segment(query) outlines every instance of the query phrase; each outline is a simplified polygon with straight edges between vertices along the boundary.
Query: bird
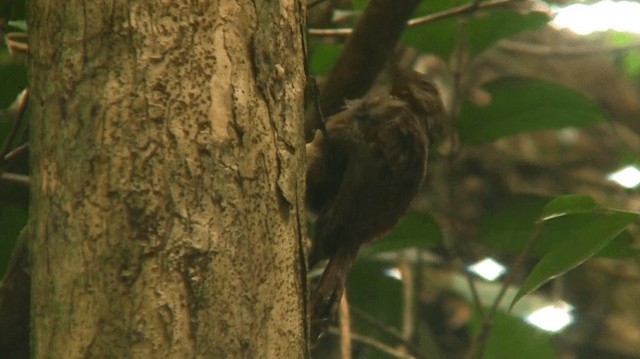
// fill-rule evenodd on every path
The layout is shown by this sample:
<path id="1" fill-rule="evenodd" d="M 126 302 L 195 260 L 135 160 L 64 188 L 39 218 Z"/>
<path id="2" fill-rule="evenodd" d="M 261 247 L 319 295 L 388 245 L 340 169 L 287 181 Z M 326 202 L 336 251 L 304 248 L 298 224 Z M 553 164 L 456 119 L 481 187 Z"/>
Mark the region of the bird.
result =
<path id="1" fill-rule="evenodd" d="M 311 296 L 311 313 L 312 339 L 316 340 L 327 329 L 344 289 L 348 272 L 361 246 L 372 241 L 393 228 L 406 211 L 420 188 L 426 175 L 429 144 L 443 132 L 444 107 L 438 89 L 425 75 L 412 71 L 397 76 L 389 94 L 371 95 L 360 99 L 347 101 L 344 110 L 326 119 L 323 128 L 316 130 L 313 138 L 306 146 L 307 165 L 305 203 L 308 212 L 316 217 L 312 234 L 312 243 L 309 255 L 309 268 L 321 261 L 328 259 L 328 263 Z"/>

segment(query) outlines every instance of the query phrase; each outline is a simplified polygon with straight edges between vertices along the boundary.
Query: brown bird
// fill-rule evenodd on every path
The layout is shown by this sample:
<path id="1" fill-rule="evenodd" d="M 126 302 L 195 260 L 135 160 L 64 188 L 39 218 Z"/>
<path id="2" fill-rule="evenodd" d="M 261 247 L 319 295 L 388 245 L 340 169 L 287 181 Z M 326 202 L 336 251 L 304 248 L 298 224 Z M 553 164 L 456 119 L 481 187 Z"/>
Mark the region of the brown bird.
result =
<path id="1" fill-rule="evenodd" d="M 311 299 L 312 339 L 316 340 L 326 329 L 342 295 L 348 271 L 361 245 L 371 241 L 392 228 L 406 211 L 421 185 L 426 173 L 429 141 L 435 136 L 441 134 L 444 110 L 438 91 L 423 75 L 413 73 L 398 80 L 388 95 L 376 96 L 348 102 L 344 111 L 327 118 L 325 131 L 316 131 L 314 138 L 306 147 L 308 166 L 306 176 L 306 204 L 309 211 L 317 215 L 309 261 L 310 268 L 325 258 L 329 261 Z"/>

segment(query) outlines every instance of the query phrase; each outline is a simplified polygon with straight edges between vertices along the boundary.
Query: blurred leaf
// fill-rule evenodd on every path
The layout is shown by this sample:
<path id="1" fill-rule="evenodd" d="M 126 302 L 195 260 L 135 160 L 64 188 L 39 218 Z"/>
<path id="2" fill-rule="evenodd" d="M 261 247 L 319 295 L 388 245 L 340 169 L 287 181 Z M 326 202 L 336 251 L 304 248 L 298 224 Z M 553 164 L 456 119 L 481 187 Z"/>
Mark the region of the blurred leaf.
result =
<path id="1" fill-rule="evenodd" d="M 637 34 L 618 32 L 607 32 L 606 37 L 607 43 L 612 46 L 622 47 L 629 46 L 622 56 L 620 65 L 625 74 L 630 77 L 640 76 L 640 50 L 637 49 L 637 45 L 639 41 Z"/>
<path id="2" fill-rule="evenodd" d="M 0 69 L 5 67 L 6 66 L 10 65 L 11 61 L 9 53 L 7 48 L 0 48 Z"/>
<path id="3" fill-rule="evenodd" d="M 548 281 L 572 269 L 593 256 L 607 245 L 629 225 L 639 219 L 640 213 L 627 212 L 614 210 L 598 210 L 591 213 L 582 213 L 553 219 L 549 221 L 561 220 L 572 217 L 580 217 L 578 226 L 572 228 L 573 230 L 566 234 L 570 238 L 556 245 L 541 259 L 528 276 L 512 302 L 511 307 L 522 297 L 538 288 Z M 546 232 L 546 224 L 543 233 Z"/>
<path id="4" fill-rule="evenodd" d="M 476 55 L 485 50 L 501 39 L 507 38 L 527 30 L 532 30 L 542 27 L 550 21 L 550 17 L 546 13 L 538 12 L 534 12 L 527 14 L 521 14 L 512 10 L 500 9 L 494 9 L 487 13 L 480 14 L 472 19 L 469 23 L 467 31 L 468 35 L 467 42 L 468 48 L 472 55 Z"/>
<path id="5" fill-rule="evenodd" d="M 325 42 L 316 42 L 312 44 L 312 51 L 310 52 L 309 69 L 311 75 L 315 76 L 329 73 L 334 66 L 342 49 L 342 44 Z"/>
<path id="6" fill-rule="evenodd" d="M 622 60 L 622 66 L 624 71 L 627 76 L 631 77 L 635 77 L 640 76 L 640 51 L 636 50 L 630 50 L 624 56 Z"/>
<path id="7" fill-rule="evenodd" d="M 497 311 L 492 321 L 491 330 L 487 339 L 483 357 L 487 359 L 502 358 L 535 359 L 552 359 L 556 357 L 550 335 L 527 324 L 521 318 L 510 315 L 501 311 Z M 477 323 L 475 326 L 480 327 Z"/>
<path id="8" fill-rule="evenodd" d="M 27 222 L 27 208 L 26 201 L 13 201 L 3 196 L 0 200 L 0 229 L 0 278 L 2 278 L 9 262 L 15 243 L 20 232 Z"/>
<path id="9" fill-rule="evenodd" d="M 497 80 L 488 84 L 486 88 L 491 94 L 491 103 L 485 107 L 479 107 L 469 103 L 463 104 L 458 122 L 458 128 L 461 140 L 468 145 L 476 145 L 493 141 L 502 137 L 530 131 L 546 129 L 556 129 L 568 127 L 584 126 L 602 121 L 605 117 L 597 104 L 587 99 L 579 93 L 562 86 L 532 79 L 510 77 Z"/>
<path id="10" fill-rule="evenodd" d="M 456 23 L 450 19 L 446 19 L 405 29 L 401 38 L 401 42 L 422 52 L 433 54 L 447 60 L 455 48 L 457 27 Z"/>
<path id="11" fill-rule="evenodd" d="M 0 67 L 0 109 L 3 109 L 9 106 L 15 100 L 17 96 L 27 85 L 27 77 L 26 70 L 23 66 L 13 65 L 4 65 Z M 0 52 L 0 60 L 6 56 L 6 49 L 2 49 Z"/>
<path id="12" fill-rule="evenodd" d="M 11 17 L 13 20 L 20 19 L 25 19 L 26 17 L 26 1 L 24 0 L 16 0 L 12 2 L 13 8 L 11 12 Z"/>
<path id="13" fill-rule="evenodd" d="M 389 251 L 396 251 L 413 247 L 418 247 L 422 248 L 430 246 L 435 246 L 441 244 L 441 236 L 439 228 L 437 224 L 431 217 L 421 213 L 410 211 L 398 224 L 391 232 L 382 238 L 363 248 L 362 252 L 366 255 Z"/>
<path id="14" fill-rule="evenodd" d="M 466 31 L 467 37 L 465 42 L 472 57 L 485 50 L 501 39 L 507 38 L 524 31 L 536 29 L 548 23 L 550 19 L 547 14 L 540 12 L 532 12 L 528 14 L 522 14 L 513 10 L 501 9 L 492 9 L 483 13 L 476 13 L 471 16 Z M 438 55 L 444 59 L 448 59 L 456 46 L 458 39 L 459 17 L 453 17 L 432 22 L 406 29 L 402 39 L 404 43 L 421 51 Z M 419 17 L 439 12 L 470 3 L 468 1 L 463 3 L 447 0 L 421 2 L 413 17 Z"/>
<path id="15" fill-rule="evenodd" d="M 632 43 L 636 42 L 638 39 L 636 34 L 621 32 L 612 31 L 605 33 L 607 43 L 614 46 L 625 46 Z"/>
<path id="16" fill-rule="evenodd" d="M 369 0 L 352 0 L 351 2 L 354 10 L 363 10 L 366 6 L 368 4 Z"/>
<path id="17" fill-rule="evenodd" d="M 401 42 L 424 52 L 438 55 L 444 59 L 448 59 L 454 48 L 457 40 L 456 35 L 458 26 L 455 20 L 450 18 L 408 28 L 405 29 L 401 38 Z M 422 1 L 414 13 L 413 18 L 436 13 L 462 4 L 449 0 L 435 0 L 433 1 Z"/>
<path id="18" fill-rule="evenodd" d="M 536 257 L 544 256 L 561 243 L 571 240 L 576 229 L 581 228 L 584 224 L 598 219 L 601 215 L 596 211 L 600 208 L 590 197 L 582 196 L 562 196 L 555 199 L 539 196 L 519 194 L 507 197 L 493 212 L 485 216 L 482 220 L 478 234 L 479 240 L 491 247 L 504 253 L 517 253 L 523 249 L 530 239 L 535 222 L 545 213 L 563 213 L 572 215 L 551 218 L 545 222 L 544 229 L 534 248 L 532 255 Z M 597 257 L 608 257 L 619 258 L 632 257 L 640 251 L 633 248 L 633 243 L 628 233 L 622 232 L 611 241 L 602 251 L 597 253 Z"/>

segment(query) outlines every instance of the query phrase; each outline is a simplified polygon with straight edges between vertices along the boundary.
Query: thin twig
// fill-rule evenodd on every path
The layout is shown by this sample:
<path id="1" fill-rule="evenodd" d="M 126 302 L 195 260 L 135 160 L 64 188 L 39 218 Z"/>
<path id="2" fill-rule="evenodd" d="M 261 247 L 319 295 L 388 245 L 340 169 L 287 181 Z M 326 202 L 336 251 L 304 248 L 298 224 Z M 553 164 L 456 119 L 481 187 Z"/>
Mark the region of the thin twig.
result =
<path id="1" fill-rule="evenodd" d="M 8 152 L 13 141 L 17 133 L 25 113 L 26 108 L 28 99 L 28 92 L 25 88 L 21 93 L 16 100 L 12 106 L 16 106 L 16 117 L 10 131 L 7 135 L 0 150 L 0 165 L 2 164 L 3 160 Z"/>
<path id="2" fill-rule="evenodd" d="M 526 55 L 545 56 L 579 56 L 592 55 L 595 53 L 606 53 L 625 52 L 631 50 L 640 48 L 640 42 L 636 41 L 622 46 L 609 46 L 605 45 L 591 46 L 571 46 L 553 47 L 546 45 L 542 45 L 509 40 L 502 40 L 496 45 L 501 49 L 507 51 L 528 54 Z"/>
<path id="3" fill-rule="evenodd" d="M 456 7 L 440 12 L 409 20 L 406 26 L 412 27 L 439 20 L 451 17 L 454 17 L 463 15 L 467 15 L 480 10 L 485 10 L 495 8 L 508 8 L 514 5 L 514 0 L 494 0 L 496 1 L 480 2 L 475 1 L 472 3 Z"/>
<path id="4" fill-rule="evenodd" d="M 8 153 L 4 156 L 4 161 L 6 162 L 21 154 L 27 150 L 29 146 L 28 147 L 28 143 L 23 143 Z"/>
<path id="5" fill-rule="evenodd" d="M 407 21 L 421 0 L 406 0 L 402 1 L 388 0 L 371 0 L 358 20 L 353 32 L 346 42 L 338 58 L 334 67 L 328 76 L 320 95 L 320 104 L 323 115 L 328 117 L 342 110 L 346 100 L 359 98 L 365 95 L 392 54 L 403 31 Z M 305 138 L 310 139 L 314 131 L 318 128 L 319 119 L 316 111 L 311 111 L 305 123 Z"/>
<path id="6" fill-rule="evenodd" d="M 4 173 L 3 164 L 16 154 L 21 152 L 17 150 L 24 145 L 22 145 L 10 152 L 11 145 L 14 141 L 24 117 L 28 101 L 28 92 L 25 88 L 11 106 L 15 108 L 16 116 L 13 125 L 6 137 L 0 150 L 0 180 L 17 183 L 28 186 L 30 185 L 30 181 L 29 176 L 9 173 Z"/>
<path id="7" fill-rule="evenodd" d="M 340 345 L 341 359 L 351 359 L 351 333 L 350 322 L 349 305 L 346 296 L 346 291 L 342 296 L 339 306 L 339 321 L 340 341 Z"/>
<path id="8" fill-rule="evenodd" d="M 27 59 L 26 58 L 29 49 L 27 41 L 28 41 L 28 37 L 27 33 L 23 32 L 10 32 L 4 35 L 4 41 L 9 51 L 10 57 L 15 62 L 21 64 L 26 64 L 26 62 L 22 62 Z M 17 61 L 18 55 L 22 55 L 22 61 Z"/>
<path id="9" fill-rule="evenodd" d="M 323 114 L 320 102 L 320 90 L 314 77 L 310 77 L 311 84 L 310 85 L 312 89 L 313 93 L 313 100 L 315 108 L 317 119 L 318 117 L 318 125 L 321 132 L 325 140 L 328 140 L 329 138 L 326 128 L 326 119 Z"/>
<path id="10" fill-rule="evenodd" d="M 479 294 L 473 277 L 468 271 L 464 271 L 465 276 L 472 295 L 473 300 L 475 307 L 483 321 L 486 320 L 487 313 L 485 312 L 484 307 Z"/>
<path id="11" fill-rule="evenodd" d="M 402 333 L 392 327 L 386 325 L 370 314 L 363 310 L 357 307 L 351 306 L 351 312 L 357 317 L 361 320 L 365 321 L 370 325 L 380 330 L 385 334 L 400 342 L 404 342 L 404 338 L 402 337 Z"/>
<path id="12" fill-rule="evenodd" d="M 454 81 L 453 96 L 452 103 L 453 113 L 457 113 L 462 101 L 461 92 L 461 80 L 463 72 L 465 68 L 467 34 L 467 21 L 461 20 L 458 23 L 458 38 L 452 59 L 454 59 L 453 67 Z M 470 273 L 464 270 L 476 309 L 479 313 L 483 323 L 490 323 L 492 316 L 485 311 L 482 302 Z M 451 210 L 455 209 L 456 202 L 455 189 L 449 184 L 447 192 Z M 454 173 L 454 157 L 450 155 L 447 165 L 447 175 Z M 482 343 L 476 335 L 468 353 L 472 353 L 475 351 L 474 346 L 476 342 Z M 477 9 L 480 4 L 475 1 L 468 7 Z M 452 126 L 455 126 L 456 117 L 452 115 Z M 450 211 L 449 214 L 454 219 L 456 211 Z"/>
<path id="13" fill-rule="evenodd" d="M 376 318 L 365 311 L 357 307 L 351 306 L 350 309 L 351 314 L 352 314 L 360 320 L 365 321 L 366 323 L 379 330 L 384 334 L 390 337 L 400 344 L 408 349 L 415 357 L 422 358 L 427 358 L 427 356 L 418 348 L 410 342 L 404 339 L 402 333 L 392 327 L 387 326 Z"/>
<path id="14" fill-rule="evenodd" d="M 461 19 L 458 29 L 458 42 L 455 49 L 454 78 L 454 86 L 453 107 L 456 114 L 461 105 L 461 81 L 466 65 L 465 60 L 467 57 L 466 45 L 467 41 L 467 22 Z M 484 321 L 487 319 L 487 313 L 485 312 L 483 304 L 471 273 L 465 270 L 464 273 L 471 292 L 473 301 L 476 309 Z M 449 200 L 452 201 L 453 205 L 457 204 L 455 201 L 454 187 L 450 186 Z M 484 4 L 476 0 L 467 8 L 472 9 L 477 9 Z M 448 163 L 449 166 L 448 173 L 452 173 L 454 164 L 452 156 Z M 455 126 L 456 117 L 452 117 L 452 126 Z M 492 3 L 497 5 L 500 1 Z M 457 213 L 457 210 L 451 213 Z"/>
<path id="15" fill-rule="evenodd" d="M 512 264 L 508 275 L 503 283 L 500 291 L 495 299 L 489 312 L 487 318 L 483 318 L 482 324 L 480 329 L 476 335 L 468 352 L 465 358 L 467 359 L 471 359 L 475 357 L 482 357 L 482 352 L 492 323 L 491 322 L 508 289 L 512 284 L 519 273 L 521 267 L 529 256 L 542 232 L 544 221 L 539 221 L 535 224 L 533 232 L 525 247 Z"/>
<path id="16" fill-rule="evenodd" d="M 378 350 L 395 358 L 408 359 L 415 359 L 415 357 L 405 353 L 403 353 L 374 339 L 373 338 L 356 333 L 351 333 L 351 340 L 359 342 L 374 348 Z M 328 333 L 336 335 L 340 335 L 340 330 L 334 327 L 329 327 Z"/>
<path id="17" fill-rule="evenodd" d="M 307 31 L 308 35 L 312 36 L 321 37 L 346 37 L 350 36 L 353 31 L 353 28 L 327 28 L 323 29 L 317 28 L 308 28 Z"/>
<path id="18" fill-rule="evenodd" d="M 415 315 L 414 310 L 415 302 L 414 304 L 415 293 L 413 272 L 411 267 L 407 258 L 407 251 L 401 251 L 398 256 L 398 268 L 401 274 L 403 294 L 402 297 L 403 302 L 402 317 L 402 337 L 405 342 L 410 342 L 413 335 L 415 325 L 414 322 Z"/>
<path id="19" fill-rule="evenodd" d="M 31 182 L 29 176 L 25 175 L 16 174 L 12 173 L 7 173 L 5 172 L 0 174 L 0 180 L 17 183 L 20 184 L 24 185 L 29 186 Z"/>
<path id="20" fill-rule="evenodd" d="M 508 8 L 514 5 L 515 1 L 513 0 L 496 0 L 494 1 L 476 3 L 476 2 L 456 7 L 436 13 L 412 19 L 407 22 L 407 27 L 412 27 L 452 17 L 470 14 L 477 11 L 495 8 Z M 320 29 L 308 28 L 308 34 L 312 36 L 323 37 L 345 37 L 351 34 L 353 30 L 349 28 Z"/>

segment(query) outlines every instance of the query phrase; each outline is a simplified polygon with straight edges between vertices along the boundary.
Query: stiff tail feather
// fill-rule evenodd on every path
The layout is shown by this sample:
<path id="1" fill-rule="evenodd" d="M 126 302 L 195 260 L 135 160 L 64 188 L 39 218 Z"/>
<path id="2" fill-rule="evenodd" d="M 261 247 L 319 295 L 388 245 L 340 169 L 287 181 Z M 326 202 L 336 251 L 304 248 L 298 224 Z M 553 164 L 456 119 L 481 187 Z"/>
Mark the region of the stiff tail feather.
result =
<path id="1" fill-rule="evenodd" d="M 357 254 L 357 248 L 340 248 L 336 254 L 330 259 L 314 291 L 313 297 L 311 299 L 311 340 L 315 342 L 326 332 L 334 317 L 345 287 L 346 278 L 352 264 Z"/>

